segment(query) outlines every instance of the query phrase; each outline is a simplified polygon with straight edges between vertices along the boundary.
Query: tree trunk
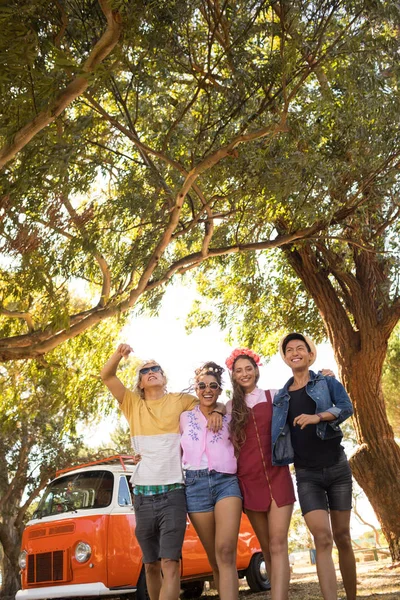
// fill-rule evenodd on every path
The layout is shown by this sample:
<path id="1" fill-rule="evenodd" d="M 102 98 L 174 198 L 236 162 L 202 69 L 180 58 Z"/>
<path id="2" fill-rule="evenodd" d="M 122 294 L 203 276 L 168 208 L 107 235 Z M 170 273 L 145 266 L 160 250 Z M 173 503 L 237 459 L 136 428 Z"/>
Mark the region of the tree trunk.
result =
<path id="1" fill-rule="evenodd" d="M 394 439 L 393 431 L 387 419 L 381 385 L 381 375 L 383 360 L 377 358 L 377 353 L 371 348 L 366 348 L 355 356 L 354 365 L 351 371 L 345 366 L 341 368 L 343 382 L 352 400 L 355 411 L 354 421 L 358 439 L 361 445 L 350 461 L 353 475 L 366 494 L 376 514 L 389 545 L 391 556 L 394 561 L 400 561 L 400 513 L 399 509 L 400 487 L 400 448 Z"/>
<path id="2" fill-rule="evenodd" d="M 18 559 L 20 553 L 23 529 L 23 525 L 17 526 L 15 516 L 18 512 L 18 507 L 14 502 L 9 504 L 6 511 L 2 510 L 0 525 L 0 541 L 2 548 L 3 559 L 2 564 L 3 570 L 2 574 L 3 578 L 0 593 L 1 600 L 14 600 L 16 592 L 21 586 Z M 19 501 L 20 497 L 16 494 L 14 500 Z"/>
<path id="3" fill-rule="evenodd" d="M 14 600 L 16 592 L 21 587 L 20 580 L 18 560 L 20 550 L 22 534 L 14 526 L 14 519 L 8 520 L 3 518 L 1 525 L 1 538 L 3 554 L 3 558 L 2 565 L 3 569 L 2 576 L 2 584 L 0 592 L 0 596 L 1 600 Z"/>
<path id="4" fill-rule="evenodd" d="M 354 476 L 368 498 L 375 512 L 389 546 L 393 561 L 400 561 L 400 513 L 399 509 L 400 487 L 400 448 L 395 441 L 393 431 L 388 421 L 381 384 L 383 364 L 386 356 L 388 340 L 396 322 L 390 315 L 389 300 L 386 305 L 382 303 L 382 295 L 377 293 L 378 284 L 376 276 L 379 266 L 373 253 L 355 256 L 357 269 L 339 270 L 335 256 L 330 264 L 329 252 L 322 256 L 309 244 L 304 244 L 300 249 L 286 252 L 287 258 L 315 302 L 323 320 L 339 366 L 341 378 L 351 398 L 354 408 L 354 422 L 359 448 L 350 461 Z M 338 287 L 343 291 L 343 297 L 339 298 Z M 336 279 L 337 287 L 332 284 L 332 278 Z M 376 302 L 377 295 L 381 304 Z"/>
<path id="5" fill-rule="evenodd" d="M 0 596 L 1 600 L 14 600 L 16 592 L 21 588 L 19 570 L 18 564 L 12 564 L 6 555 L 3 555 L 3 567 L 2 576 L 3 576 L 1 589 L 0 590 Z"/>

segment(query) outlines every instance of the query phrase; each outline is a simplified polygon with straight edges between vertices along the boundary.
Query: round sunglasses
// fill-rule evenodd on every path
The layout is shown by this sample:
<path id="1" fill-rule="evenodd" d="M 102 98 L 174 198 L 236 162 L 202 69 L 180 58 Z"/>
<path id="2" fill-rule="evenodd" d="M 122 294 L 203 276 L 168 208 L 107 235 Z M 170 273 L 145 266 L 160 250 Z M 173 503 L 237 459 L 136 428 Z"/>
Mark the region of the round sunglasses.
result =
<path id="1" fill-rule="evenodd" d="M 220 388 L 219 384 L 216 382 L 204 383 L 206 382 L 200 382 L 198 383 L 197 384 L 197 388 L 200 390 L 204 390 L 208 387 L 212 390 L 216 390 Z"/>

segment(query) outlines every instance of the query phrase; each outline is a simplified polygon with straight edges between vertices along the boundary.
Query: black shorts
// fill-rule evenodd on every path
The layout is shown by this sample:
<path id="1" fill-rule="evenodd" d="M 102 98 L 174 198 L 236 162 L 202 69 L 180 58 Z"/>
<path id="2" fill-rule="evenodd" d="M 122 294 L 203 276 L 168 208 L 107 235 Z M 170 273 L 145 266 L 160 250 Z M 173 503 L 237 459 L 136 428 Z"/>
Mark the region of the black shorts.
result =
<path id="1" fill-rule="evenodd" d="M 136 520 L 136 537 L 142 551 L 144 563 L 151 563 L 163 558 L 175 560 L 180 560 L 184 536 L 186 529 L 186 522 L 187 514 L 184 488 L 150 496 L 138 495 L 134 496 L 134 504 Z"/>
<path id="2" fill-rule="evenodd" d="M 338 462 L 332 466 L 319 469 L 296 468 L 296 477 L 298 497 L 303 515 L 314 510 L 337 510 L 344 511 L 351 510 L 352 502 L 352 476 L 350 466 L 344 452 Z"/>

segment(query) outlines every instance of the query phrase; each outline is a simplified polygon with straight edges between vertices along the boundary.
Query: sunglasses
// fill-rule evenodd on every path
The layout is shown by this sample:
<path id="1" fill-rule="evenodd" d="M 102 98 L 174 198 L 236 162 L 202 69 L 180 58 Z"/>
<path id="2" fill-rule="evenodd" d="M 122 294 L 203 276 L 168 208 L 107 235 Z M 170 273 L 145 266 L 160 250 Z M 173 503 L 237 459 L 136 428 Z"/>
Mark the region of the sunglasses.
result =
<path id="1" fill-rule="evenodd" d="M 207 383 L 203 382 L 199 382 L 198 384 L 197 382 L 197 388 L 200 390 L 204 390 L 208 387 L 212 390 L 216 390 L 220 388 L 219 384 L 216 382 Z"/>
<path id="2" fill-rule="evenodd" d="M 145 375 L 151 372 L 157 373 L 158 372 L 162 372 L 162 370 L 161 366 L 157 365 L 153 365 L 155 366 L 147 367 L 143 368 L 139 370 L 140 375 Z"/>

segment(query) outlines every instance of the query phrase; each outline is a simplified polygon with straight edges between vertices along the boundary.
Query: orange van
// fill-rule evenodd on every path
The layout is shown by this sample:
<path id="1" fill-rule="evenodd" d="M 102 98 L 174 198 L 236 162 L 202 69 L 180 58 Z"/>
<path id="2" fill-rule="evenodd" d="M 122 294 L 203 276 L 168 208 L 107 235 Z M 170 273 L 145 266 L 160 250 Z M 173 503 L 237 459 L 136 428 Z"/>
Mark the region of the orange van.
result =
<path id="1" fill-rule="evenodd" d="M 57 472 L 56 478 L 48 485 L 36 511 L 24 530 L 19 561 L 22 578 L 22 589 L 17 592 L 16 600 L 40 600 L 57 598 L 114 597 L 129 598 L 135 591 L 137 600 L 146 600 L 147 594 L 141 551 L 135 536 L 135 517 L 133 505 L 133 493 L 130 481 L 133 468 L 132 457 L 120 455 Z M 212 579 L 212 572 L 203 547 L 192 525 L 188 519 L 182 554 L 182 589 L 186 598 L 198 598 L 203 591 L 204 581 Z M 238 539 L 237 566 L 239 577 L 246 577 L 252 591 L 262 591 L 270 588 L 269 582 L 259 544 L 247 518 L 243 515 Z"/>

